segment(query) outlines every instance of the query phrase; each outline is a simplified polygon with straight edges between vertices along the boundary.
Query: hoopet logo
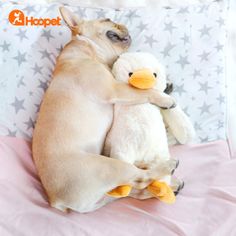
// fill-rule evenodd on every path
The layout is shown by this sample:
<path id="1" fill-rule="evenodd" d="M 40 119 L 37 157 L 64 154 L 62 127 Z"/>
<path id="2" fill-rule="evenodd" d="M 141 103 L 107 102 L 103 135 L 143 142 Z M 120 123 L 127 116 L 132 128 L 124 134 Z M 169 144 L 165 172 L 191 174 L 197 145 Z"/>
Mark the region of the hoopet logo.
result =
<path id="1" fill-rule="evenodd" d="M 45 26 L 43 27 L 51 26 L 60 26 L 61 24 L 61 19 L 60 17 L 54 18 L 37 18 L 25 16 L 23 12 L 19 10 L 14 10 L 10 12 L 8 18 L 10 23 L 15 26 Z"/>

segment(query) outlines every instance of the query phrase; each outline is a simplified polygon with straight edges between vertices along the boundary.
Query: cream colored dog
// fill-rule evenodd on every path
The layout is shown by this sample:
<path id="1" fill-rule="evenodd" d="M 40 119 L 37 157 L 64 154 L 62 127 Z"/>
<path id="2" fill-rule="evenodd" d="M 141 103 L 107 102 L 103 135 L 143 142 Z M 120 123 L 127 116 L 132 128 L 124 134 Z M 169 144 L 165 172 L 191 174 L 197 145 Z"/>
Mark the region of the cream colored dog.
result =
<path id="1" fill-rule="evenodd" d="M 72 39 L 65 47 L 58 57 L 52 81 L 46 93 L 41 106 L 33 137 L 33 156 L 40 178 L 49 198 L 50 205 L 63 211 L 70 209 L 80 212 L 87 212 L 97 209 L 113 199 L 105 194 L 117 186 L 129 184 L 138 189 L 144 188 L 154 179 L 160 178 L 172 172 L 176 167 L 176 161 L 163 162 L 149 170 L 142 170 L 131 164 L 118 160 L 106 157 L 101 155 L 107 133 L 110 129 L 113 118 L 113 104 L 137 104 L 150 102 L 159 106 L 169 108 L 174 105 L 174 100 L 169 96 L 154 90 L 144 91 L 130 87 L 126 83 L 118 82 L 113 78 L 110 67 L 120 54 L 127 50 L 131 41 L 127 29 L 122 25 L 116 24 L 108 19 L 89 21 L 78 20 L 76 16 L 66 8 L 60 9 L 63 18 L 71 30 L 72 34 Z"/>

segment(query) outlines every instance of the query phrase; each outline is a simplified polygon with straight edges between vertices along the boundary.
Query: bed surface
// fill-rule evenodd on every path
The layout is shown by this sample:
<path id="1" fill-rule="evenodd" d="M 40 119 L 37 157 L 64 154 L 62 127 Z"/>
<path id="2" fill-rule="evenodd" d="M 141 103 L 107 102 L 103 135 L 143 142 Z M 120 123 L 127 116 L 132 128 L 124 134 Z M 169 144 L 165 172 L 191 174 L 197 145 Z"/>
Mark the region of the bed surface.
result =
<path id="1" fill-rule="evenodd" d="M 80 235 L 111 236 L 130 235 L 141 236 L 146 235 L 177 236 L 192 235 L 213 236 L 236 235 L 235 221 L 236 217 L 236 189 L 235 185 L 236 171 L 236 159 L 230 156 L 226 141 L 220 141 L 203 144 L 184 146 L 176 146 L 171 149 L 172 156 L 180 160 L 180 165 L 176 173 L 185 180 L 185 189 L 177 196 L 177 202 L 173 205 L 166 205 L 154 199 L 143 201 L 128 198 L 116 201 L 92 213 L 80 214 L 73 212 L 65 214 L 49 207 L 46 197 L 39 180 L 31 156 L 31 144 L 22 139 L 7 137 L 0 137 L 0 236 L 7 236 L 36 235 L 52 236 L 57 235 L 76 236 Z"/>
<path id="2" fill-rule="evenodd" d="M 175 205 L 166 205 L 154 199 L 143 201 L 126 198 L 115 202 L 102 208 L 95 212 L 87 214 L 79 214 L 74 212 L 64 214 L 52 208 L 48 205 L 46 196 L 37 175 L 31 156 L 31 144 L 19 138 L 7 137 L 0 137 L 0 236 L 60 236 L 81 236 L 85 235 L 98 236 L 141 236 L 146 235 L 155 236 L 236 236 L 236 188 L 235 184 L 236 174 L 236 156 L 235 107 L 236 102 L 235 93 L 236 85 L 235 81 L 236 71 L 235 67 L 236 59 L 235 49 L 236 41 L 236 30 L 235 19 L 236 5 L 235 1 L 231 0 L 231 13 L 229 37 L 229 46 L 227 58 L 228 96 L 228 135 L 231 146 L 231 157 L 227 141 L 219 141 L 195 145 L 172 147 L 171 152 L 173 157 L 180 160 L 180 166 L 175 174 L 185 179 L 185 188 L 178 196 Z"/>

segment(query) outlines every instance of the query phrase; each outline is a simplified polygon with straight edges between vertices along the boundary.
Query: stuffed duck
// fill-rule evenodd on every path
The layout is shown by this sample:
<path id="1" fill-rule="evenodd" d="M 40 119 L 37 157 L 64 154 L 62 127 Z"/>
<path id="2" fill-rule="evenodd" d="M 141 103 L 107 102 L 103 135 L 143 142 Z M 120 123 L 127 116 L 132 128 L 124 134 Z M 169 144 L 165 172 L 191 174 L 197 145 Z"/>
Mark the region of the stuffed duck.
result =
<path id="1" fill-rule="evenodd" d="M 194 129 L 189 119 L 183 111 L 178 105 L 172 109 L 164 110 L 152 104 L 126 105 L 122 105 L 116 104 L 114 108 L 114 117 L 112 126 L 106 138 L 104 149 L 104 154 L 113 158 L 119 159 L 135 165 L 140 168 L 151 168 L 160 161 L 169 160 L 170 156 L 166 130 L 166 124 L 174 137 L 182 144 L 186 143 L 192 139 L 194 135 Z M 112 72 L 116 80 L 125 82 L 138 89 L 155 89 L 161 92 L 165 90 L 167 85 L 165 69 L 153 55 L 149 53 L 139 52 L 128 52 L 121 55 L 114 64 Z M 147 188 L 151 195 L 166 203 L 171 203 L 175 202 L 175 195 L 171 187 L 171 176 L 163 176 L 163 178 L 158 180 L 154 180 Z M 107 194 L 113 197 L 124 197 L 129 195 L 133 187 L 128 185 L 122 185 L 112 190 Z"/>

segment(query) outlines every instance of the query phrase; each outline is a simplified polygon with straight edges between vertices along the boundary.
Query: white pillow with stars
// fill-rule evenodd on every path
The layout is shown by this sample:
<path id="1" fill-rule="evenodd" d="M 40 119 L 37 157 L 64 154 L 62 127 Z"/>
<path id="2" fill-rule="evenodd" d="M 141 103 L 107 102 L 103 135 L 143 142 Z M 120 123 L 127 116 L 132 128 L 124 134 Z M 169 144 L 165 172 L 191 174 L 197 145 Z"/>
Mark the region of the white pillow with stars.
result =
<path id="1" fill-rule="evenodd" d="M 168 78 L 174 85 L 174 96 L 180 105 L 190 117 L 196 129 L 197 135 L 195 142 L 212 141 L 225 138 L 225 118 L 226 114 L 224 49 L 226 40 L 225 19 L 227 11 L 227 0 L 222 1 L 218 0 L 212 3 L 200 4 L 193 6 L 178 8 L 144 9 L 130 9 L 124 10 L 71 7 L 71 10 L 78 14 L 81 18 L 89 19 L 102 18 L 108 18 L 124 24 L 129 28 L 133 41 L 130 51 L 147 51 L 153 53 L 166 67 Z M 0 9 L 0 127 L 0 135 L 5 135 L 24 138 L 30 141 L 32 137 L 32 132 L 42 98 L 51 78 L 56 59 L 62 48 L 70 39 L 70 33 L 66 26 L 40 27 L 31 27 L 13 26 L 8 21 L 8 13 L 14 9 L 19 9 L 29 16 L 40 18 L 60 16 L 58 9 L 60 4 L 56 3 L 45 5 L 19 5 L 7 2 L 0 2 Z"/>

